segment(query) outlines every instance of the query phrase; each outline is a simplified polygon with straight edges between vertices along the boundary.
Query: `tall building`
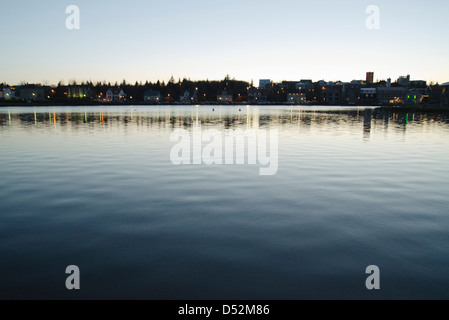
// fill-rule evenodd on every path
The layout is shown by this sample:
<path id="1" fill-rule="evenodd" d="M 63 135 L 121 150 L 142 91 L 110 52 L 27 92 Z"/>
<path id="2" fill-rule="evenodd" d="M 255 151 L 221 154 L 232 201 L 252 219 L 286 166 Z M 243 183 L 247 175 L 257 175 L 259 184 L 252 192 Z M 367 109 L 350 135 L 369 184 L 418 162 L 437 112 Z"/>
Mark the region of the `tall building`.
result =
<path id="1" fill-rule="evenodd" d="M 374 72 L 367 72 L 366 75 L 366 82 L 369 84 L 373 84 L 374 82 Z"/>
<path id="2" fill-rule="evenodd" d="M 399 79 L 397 81 L 399 85 L 405 87 L 409 87 L 410 85 L 410 75 L 406 75 L 408 76 L 403 76 L 399 77 Z"/>
<path id="3" fill-rule="evenodd" d="M 259 89 L 266 89 L 271 86 L 271 80 L 269 79 L 260 79 L 259 82 Z"/>

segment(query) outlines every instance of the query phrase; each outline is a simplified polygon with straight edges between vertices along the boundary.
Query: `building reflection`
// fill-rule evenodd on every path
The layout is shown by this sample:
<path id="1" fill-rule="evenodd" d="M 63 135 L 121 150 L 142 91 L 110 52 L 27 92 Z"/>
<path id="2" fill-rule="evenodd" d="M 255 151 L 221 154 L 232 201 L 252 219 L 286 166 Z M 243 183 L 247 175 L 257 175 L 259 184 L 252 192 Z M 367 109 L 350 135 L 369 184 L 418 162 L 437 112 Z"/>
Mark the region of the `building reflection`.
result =
<path id="1" fill-rule="evenodd" d="M 372 109 L 366 109 L 368 110 L 364 110 L 363 127 L 363 137 L 364 141 L 368 141 L 370 139 L 371 133 L 372 115 Z"/>
<path id="2" fill-rule="evenodd" d="M 202 126 L 226 129 L 252 129 L 276 127 L 290 127 L 301 128 L 325 126 L 348 126 L 362 130 L 364 140 L 370 140 L 374 128 L 383 128 L 384 135 L 388 133 L 390 128 L 404 132 L 409 124 L 420 125 L 431 122 L 437 122 L 449 124 L 449 113 L 432 113 L 420 112 L 410 113 L 398 111 L 392 112 L 379 109 L 329 110 L 314 110 L 294 109 L 290 107 L 283 109 L 278 108 L 242 107 L 221 107 L 193 106 L 182 108 L 131 109 L 120 111 L 98 110 L 87 108 L 72 112 L 54 110 L 43 112 L 36 108 L 29 111 L 0 110 L 0 127 L 12 125 L 51 125 L 57 127 L 68 127 L 89 126 L 93 128 L 97 126 L 106 127 L 110 126 L 127 127 L 133 126 L 155 128 L 190 128 Z"/>

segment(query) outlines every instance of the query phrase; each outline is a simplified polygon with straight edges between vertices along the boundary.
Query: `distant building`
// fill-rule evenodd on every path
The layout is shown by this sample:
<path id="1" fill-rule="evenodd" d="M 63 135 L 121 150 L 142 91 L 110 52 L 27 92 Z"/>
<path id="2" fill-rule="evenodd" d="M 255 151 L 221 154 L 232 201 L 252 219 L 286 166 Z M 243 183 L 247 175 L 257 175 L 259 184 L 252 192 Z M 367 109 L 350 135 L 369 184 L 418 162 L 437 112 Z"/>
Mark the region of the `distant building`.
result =
<path id="1" fill-rule="evenodd" d="M 299 81 L 282 81 L 282 83 L 277 85 L 281 88 L 290 88 L 294 89 Z"/>
<path id="2" fill-rule="evenodd" d="M 220 102 L 233 102 L 233 95 L 232 91 L 227 91 L 226 89 L 219 93 L 217 95 L 217 101 Z"/>
<path id="3" fill-rule="evenodd" d="M 364 80 L 353 80 L 352 79 L 351 84 L 358 85 L 365 85 L 366 83 L 366 81 Z"/>
<path id="4" fill-rule="evenodd" d="M 259 89 L 264 90 L 262 89 L 266 89 L 271 86 L 271 82 L 272 83 L 270 79 L 263 79 L 259 80 Z"/>
<path id="5" fill-rule="evenodd" d="M 312 80 L 301 80 L 300 82 L 296 84 L 296 89 L 304 93 L 310 90 L 314 89 L 314 85 Z"/>
<path id="6" fill-rule="evenodd" d="M 441 96 L 441 107 L 449 107 L 449 82 L 448 82 L 441 85 L 442 89 Z"/>
<path id="7" fill-rule="evenodd" d="M 322 95 L 323 101 L 325 104 L 336 105 L 341 105 L 342 103 L 342 86 L 340 85 L 327 85 L 322 91 Z"/>
<path id="8" fill-rule="evenodd" d="M 397 81 L 399 85 L 405 87 L 409 87 L 410 85 L 410 75 L 406 75 L 408 76 L 403 76 L 399 77 L 399 79 Z"/>
<path id="9" fill-rule="evenodd" d="M 267 100 L 267 96 L 263 94 L 264 93 L 260 90 L 256 88 L 250 88 L 248 91 L 248 98 L 250 103 L 262 104 L 266 104 Z"/>
<path id="10" fill-rule="evenodd" d="M 144 102 L 147 103 L 157 103 L 161 102 L 162 98 L 160 91 L 154 90 L 149 90 L 144 92 Z"/>
<path id="11" fill-rule="evenodd" d="M 427 82 L 423 80 L 415 80 L 408 82 L 410 83 L 410 87 L 415 88 L 426 88 L 427 86 Z"/>
<path id="12" fill-rule="evenodd" d="M 315 92 L 315 86 L 312 80 L 307 80 L 303 79 L 298 83 L 296 85 L 296 90 L 301 93 L 305 94 L 305 100 L 308 102 L 313 102 L 317 100 L 317 96 Z"/>
<path id="13" fill-rule="evenodd" d="M 406 88 L 402 87 L 378 87 L 377 90 L 377 95 L 378 103 L 381 105 L 398 105 L 403 104 L 405 103 L 408 90 Z"/>
<path id="14" fill-rule="evenodd" d="M 292 104 L 303 104 L 306 102 L 305 99 L 305 94 L 303 93 L 289 93 L 287 96 L 287 103 Z"/>
<path id="15" fill-rule="evenodd" d="M 28 102 L 29 103 L 37 101 L 44 101 L 45 99 L 45 92 L 44 88 L 36 85 L 26 85 L 19 88 L 18 87 L 20 94 L 20 98 L 24 101 Z"/>
<path id="16" fill-rule="evenodd" d="M 359 103 L 360 97 L 361 86 L 360 84 L 346 83 L 342 85 L 342 103 L 346 105 L 355 105 Z"/>
<path id="17" fill-rule="evenodd" d="M 196 103 L 198 99 L 197 98 L 197 90 L 193 89 L 182 91 L 180 97 L 180 102 L 183 103 Z"/>
<path id="18" fill-rule="evenodd" d="M 425 92 L 428 97 L 426 102 L 430 103 L 431 104 L 439 105 L 441 103 L 442 93 L 442 87 L 438 85 L 428 86 Z"/>
<path id="19" fill-rule="evenodd" d="M 6 101 L 15 99 L 15 88 L 11 87 L 0 87 L 0 99 L 6 100 Z"/>
<path id="20" fill-rule="evenodd" d="M 106 101 L 111 102 L 121 102 L 125 100 L 126 96 L 124 92 L 121 88 L 110 88 L 106 93 Z"/>
<path id="21" fill-rule="evenodd" d="M 374 82 L 374 72 L 367 72 L 366 75 L 366 80 L 367 84 L 372 85 Z"/>
<path id="22" fill-rule="evenodd" d="M 370 106 L 371 105 L 376 105 L 378 101 L 377 96 L 377 89 L 380 89 L 378 88 L 361 88 L 360 91 L 360 105 Z"/>
<path id="23" fill-rule="evenodd" d="M 71 99 L 79 99 L 86 98 L 91 96 L 91 90 L 90 86 L 84 85 L 69 85 L 67 89 L 67 97 Z"/>
<path id="24" fill-rule="evenodd" d="M 405 101 L 406 104 L 421 104 L 423 101 L 423 94 L 418 90 L 412 89 L 407 93 Z"/>

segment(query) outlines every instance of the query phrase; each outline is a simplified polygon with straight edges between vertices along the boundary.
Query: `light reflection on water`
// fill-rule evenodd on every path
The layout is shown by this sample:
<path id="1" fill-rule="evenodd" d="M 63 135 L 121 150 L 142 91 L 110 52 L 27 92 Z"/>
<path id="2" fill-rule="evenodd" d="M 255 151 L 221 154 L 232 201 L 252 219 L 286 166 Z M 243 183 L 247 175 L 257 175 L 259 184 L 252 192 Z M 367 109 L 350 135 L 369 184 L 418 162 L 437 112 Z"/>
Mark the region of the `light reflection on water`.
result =
<path id="1" fill-rule="evenodd" d="M 376 109 L 356 109 L 276 106 L 264 107 L 229 106 L 161 106 L 157 107 L 90 107 L 0 108 L 0 254 L 2 258 L 0 277 L 0 298 L 139 298 L 162 299 L 266 299 L 337 298 L 449 298 L 449 217 L 447 213 L 449 184 L 448 147 L 449 117 L 447 113 L 389 112 Z M 261 128 L 279 129 L 279 170 L 276 176 L 260 177 L 256 167 L 248 165 L 220 166 L 174 166 L 170 160 L 170 134 L 176 128 L 191 129 L 198 125 L 219 130 Z M 75 294 L 65 290 L 65 266 L 77 264 L 82 272 L 81 291 Z M 365 289 L 365 268 L 372 263 L 381 267 L 382 291 L 372 293 Z"/>

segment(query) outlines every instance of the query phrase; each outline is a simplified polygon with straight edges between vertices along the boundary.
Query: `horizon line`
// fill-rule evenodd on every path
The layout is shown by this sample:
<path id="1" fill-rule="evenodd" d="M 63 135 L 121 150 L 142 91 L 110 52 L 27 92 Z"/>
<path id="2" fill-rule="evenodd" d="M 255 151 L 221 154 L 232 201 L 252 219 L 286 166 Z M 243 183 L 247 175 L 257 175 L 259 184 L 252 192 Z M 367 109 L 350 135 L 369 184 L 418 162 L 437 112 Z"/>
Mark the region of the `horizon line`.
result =
<path id="1" fill-rule="evenodd" d="M 47 86 L 70 85 L 88 84 L 86 83 L 99 84 L 107 84 L 113 86 L 119 86 L 124 84 L 129 85 L 141 84 L 143 85 L 147 83 L 154 84 L 158 82 L 167 84 L 174 80 L 174 83 L 179 83 L 184 81 L 197 82 L 207 82 L 235 81 L 253 83 L 255 87 L 256 82 L 263 80 L 269 80 L 273 83 L 292 82 L 311 81 L 314 83 L 321 81 L 330 82 L 334 82 L 350 83 L 353 81 L 358 81 L 369 82 L 365 79 L 361 79 L 355 78 L 349 81 L 337 80 L 325 80 L 327 79 L 314 80 L 311 78 L 302 78 L 298 80 L 289 80 L 285 79 L 281 80 L 274 80 L 268 77 L 255 80 L 253 79 L 250 80 L 238 79 L 234 77 L 228 79 L 228 75 L 221 79 L 192 79 L 188 77 L 179 77 L 176 80 L 173 76 L 166 80 L 159 79 L 155 80 L 140 80 L 130 81 L 126 79 L 122 79 L 121 81 L 113 80 L 114 81 L 106 80 L 81 80 L 71 79 L 67 81 L 62 79 L 55 83 L 47 80 L 44 80 L 40 82 L 29 82 L 25 80 L 11 84 L 13 82 L 4 81 L 0 81 L 0 85 L 9 86 L 36 85 Z M 410 79 L 410 81 L 424 81 L 429 84 L 437 84 L 449 82 L 449 77 L 447 82 L 441 81 L 417 79 Z M 391 83 L 398 83 L 399 78 L 394 80 L 390 77 L 386 79 L 382 79 L 378 78 L 370 84 L 373 84 L 385 81 L 391 78 Z M 411 75 L 408 73 L 407 75 L 399 77 L 406 77 Z"/>

